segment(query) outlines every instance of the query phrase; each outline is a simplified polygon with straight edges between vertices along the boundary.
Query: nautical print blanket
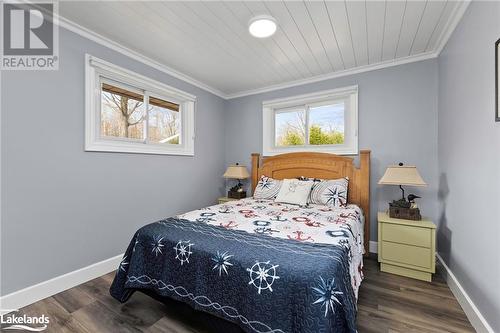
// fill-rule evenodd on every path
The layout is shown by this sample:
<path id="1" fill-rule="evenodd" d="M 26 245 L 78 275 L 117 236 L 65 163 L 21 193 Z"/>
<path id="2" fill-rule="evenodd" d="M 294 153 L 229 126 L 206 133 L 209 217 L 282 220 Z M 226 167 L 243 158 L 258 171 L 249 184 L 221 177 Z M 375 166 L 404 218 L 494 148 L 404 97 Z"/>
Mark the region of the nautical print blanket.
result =
<path id="1" fill-rule="evenodd" d="M 177 218 L 171 218 L 144 226 L 136 232 L 124 256 L 110 290 L 112 296 L 122 302 L 126 301 L 135 290 L 147 289 L 161 296 L 175 299 L 187 303 L 198 310 L 204 311 L 238 324 L 246 332 L 272 333 L 291 332 L 356 332 L 356 298 L 351 284 L 349 270 L 349 249 L 345 246 L 335 246 L 319 243 L 301 242 L 238 230 L 226 229 L 205 223 L 199 223 Z"/>
<path id="2" fill-rule="evenodd" d="M 269 200 L 248 198 L 229 202 L 225 204 L 212 206 L 177 216 L 195 222 L 202 222 L 228 229 L 239 230 L 302 242 L 320 243 L 344 246 L 347 250 L 352 287 L 357 298 L 358 289 L 363 278 L 362 272 L 364 248 L 363 243 L 363 225 L 364 219 L 361 209 L 355 205 L 333 208 L 322 205 L 311 204 L 305 208 L 294 205 L 279 203 Z"/>

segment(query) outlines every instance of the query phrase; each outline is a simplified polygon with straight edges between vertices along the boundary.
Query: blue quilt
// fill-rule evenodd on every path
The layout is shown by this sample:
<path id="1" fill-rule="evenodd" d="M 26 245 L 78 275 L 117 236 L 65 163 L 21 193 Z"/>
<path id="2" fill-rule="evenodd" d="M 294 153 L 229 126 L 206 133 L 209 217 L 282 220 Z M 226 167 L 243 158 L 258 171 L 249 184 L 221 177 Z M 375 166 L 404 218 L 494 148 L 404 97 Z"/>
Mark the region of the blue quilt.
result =
<path id="1" fill-rule="evenodd" d="M 135 290 L 147 289 L 162 297 L 166 297 L 187 303 L 195 309 L 209 313 L 237 324 L 246 332 L 272 333 L 287 332 L 356 332 L 356 302 L 349 275 L 348 251 L 345 247 L 332 245 L 304 243 L 234 230 L 228 230 L 211 225 L 173 218 L 169 218 L 143 227 L 136 232 L 121 262 L 110 290 L 112 296 L 122 302 L 126 301 Z"/>

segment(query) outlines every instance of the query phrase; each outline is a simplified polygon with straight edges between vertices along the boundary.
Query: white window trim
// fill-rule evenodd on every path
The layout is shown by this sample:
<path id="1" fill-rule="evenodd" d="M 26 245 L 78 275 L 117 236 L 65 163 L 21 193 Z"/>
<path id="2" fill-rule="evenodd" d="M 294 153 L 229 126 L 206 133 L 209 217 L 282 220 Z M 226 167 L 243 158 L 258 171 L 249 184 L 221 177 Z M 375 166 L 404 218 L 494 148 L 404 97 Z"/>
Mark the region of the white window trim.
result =
<path id="1" fill-rule="evenodd" d="M 194 156 L 195 122 L 195 96 L 113 64 L 90 55 L 86 54 L 85 61 L 85 151 L 117 152 L 150 154 L 181 155 Z M 100 120 L 101 96 L 100 78 L 111 80 L 143 90 L 149 95 L 153 94 L 158 98 L 162 98 L 179 104 L 181 112 L 181 131 L 180 144 L 176 145 L 158 144 L 151 144 L 146 141 L 127 141 L 116 138 L 110 139 L 100 137 Z"/>
<path id="2" fill-rule="evenodd" d="M 334 153 L 340 155 L 358 155 L 358 85 L 336 89 L 321 91 L 313 93 L 271 100 L 263 102 L 263 156 L 271 156 L 284 153 L 297 152 L 319 152 Z M 275 110 L 286 108 L 291 108 L 311 104 L 315 104 L 330 100 L 342 99 L 345 98 L 349 103 L 350 111 L 346 113 L 346 124 L 345 133 L 351 133 L 347 138 L 347 143 L 336 145 L 309 145 L 278 147 L 275 144 Z"/>

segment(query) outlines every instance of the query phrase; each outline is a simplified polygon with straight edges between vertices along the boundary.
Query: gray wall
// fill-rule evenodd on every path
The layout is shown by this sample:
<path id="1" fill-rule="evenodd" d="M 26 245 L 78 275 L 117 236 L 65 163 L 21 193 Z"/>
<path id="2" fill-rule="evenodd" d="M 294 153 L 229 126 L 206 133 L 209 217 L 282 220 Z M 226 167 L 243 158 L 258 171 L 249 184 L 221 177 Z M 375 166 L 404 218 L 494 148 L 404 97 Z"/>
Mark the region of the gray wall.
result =
<path id="1" fill-rule="evenodd" d="M 123 253 L 132 235 L 138 227 L 164 217 L 215 203 L 218 196 L 222 193 L 224 165 L 224 101 L 220 98 L 137 62 L 68 31 L 60 30 L 60 69 L 56 71 L 3 71 L 1 80 L 2 110 L 1 146 L 2 158 L 2 197 L 1 264 L 2 272 L 1 295 L 6 294 Z M 193 94 L 197 95 L 195 157 L 132 154 L 84 152 L 84 56 L 86 52 Z"/>
<path id="2" fill-rule="evenodd" d="M 481 312 L 496 332 L 500 332 L 500 289 L 498 285 L 500 281 L 500 209 L 500 123 L 494 121 L 494 43 L 500 36 L 500 2 L 472 2 L 463 18 L 439 58 L 439 134 L 438 138 L 440 185 L 440 223 L 438 231 L 438 248 L 441 255 Z"/>
<path id="3" fill-rule="evenodd" d="M 387 165 L 396 163 L 400 161 L 417 166 L 423 178 L 430 185 L 426 188 L 408 188 L 407 194 L 412 192 L 422 196 L 421 207 L 422 213 L 434 219 L 437 217 L 437 193 L 438 183 L 437 150 L 437 91 L 438 87 L 437 68 L 437 61 L 435 59 L 314 83 L 267 93 L 229 100 L 226 107 L 226 163 L 242 162 L 250 167 L 250 153 L 255 152 L 262 152 L 262 102 L 270 99 L 353 85 L 359 85 L 359 148 L 372 149 L 371 178 L 371 240 L 377 240 L 376 214 L 378 210 L 385 210 L 390 200 L 399 198 L 400 190 L 396 187 L 383 187 L 376 185 Z"/>

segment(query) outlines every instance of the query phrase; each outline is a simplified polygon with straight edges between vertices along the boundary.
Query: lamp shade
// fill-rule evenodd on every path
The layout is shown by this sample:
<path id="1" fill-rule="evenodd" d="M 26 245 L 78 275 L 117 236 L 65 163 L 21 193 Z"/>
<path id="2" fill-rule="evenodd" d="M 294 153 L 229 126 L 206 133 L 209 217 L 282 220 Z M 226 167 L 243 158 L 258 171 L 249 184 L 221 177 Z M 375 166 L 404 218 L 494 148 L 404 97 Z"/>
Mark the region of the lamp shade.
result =
<path id="1" fill-rule="evenodd" d="M 223 176 L 224 178 L 237 179 L 245 179 L 250 177 L 250 175 L 246 167 L 241 165 L 235 164 L 237 165 L 230 165 L 227 169 Z"/>
<path id="2" fill-rule="evenodd" d="M 427 185 L 420 175 L 416 167 L 414 166 L 389 166 L 382 177 L 377 184 L 386 185 L 397 185 L 420 186 L 427 186 Z"/>

